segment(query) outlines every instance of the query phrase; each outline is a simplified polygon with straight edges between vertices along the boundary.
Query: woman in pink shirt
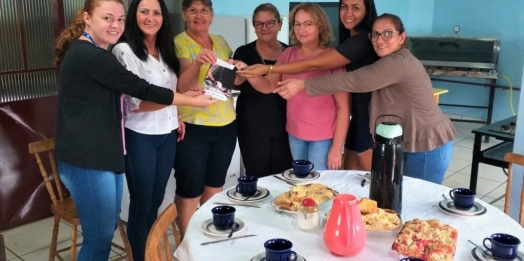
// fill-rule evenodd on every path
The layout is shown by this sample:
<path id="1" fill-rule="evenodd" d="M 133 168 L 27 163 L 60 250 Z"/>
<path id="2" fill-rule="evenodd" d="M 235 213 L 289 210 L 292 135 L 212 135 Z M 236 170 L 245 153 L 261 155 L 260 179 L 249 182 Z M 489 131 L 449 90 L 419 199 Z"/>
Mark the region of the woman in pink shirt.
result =
<path id="1" fill-rule="evenodd" d="M 321 170 L 330 169 L 338 169 L 342 167 L 342 152 L 346 133 L 348 129 L 349 119 L 349 96 L 347 92 L 343 92 L 332 95 L 327 95 L 309 98 L 304 90 L 287 101 L 287 118 L 286 129 L 288 133 L 291 152 L 294 160 L 303 159 L 309 160 L 315 164 L 315 169 Z M 325 14 L 321 7 L 312 3 L 304 3 L 294 7 L 290 14 L 290 22 L 293 28 L 290 36 L 292 47 L 286 49 L 279 58 L 276 64 L 313 58 L 331 49 L 329 45 L 333 39 L 332 31 Z M 267 93 L 271 93 L 277 86 L 277 82 L 288 79 L 307 79 L 344 71 L 341 67 L 336 69 L 295 74 L 271 74 L 271 69 L 265 77 L 247 78 L 251 85 L 256 86 Z"/>

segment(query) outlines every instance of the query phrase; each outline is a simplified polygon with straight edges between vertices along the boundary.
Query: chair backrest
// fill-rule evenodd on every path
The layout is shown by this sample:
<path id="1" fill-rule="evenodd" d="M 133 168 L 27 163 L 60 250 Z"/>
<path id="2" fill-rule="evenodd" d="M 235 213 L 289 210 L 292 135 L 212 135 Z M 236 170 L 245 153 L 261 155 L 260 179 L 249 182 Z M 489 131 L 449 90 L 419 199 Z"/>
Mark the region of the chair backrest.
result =
<path id="1" fill-rule="evenodd" d="M 518 164 L 516 165 L 524 166 L 524 156 L 514 153 L 506 153 L 503 159 L 509 163 L 508 170 L 508 179 L 506 189 L 504 209 L 504 213 L 509 214 L 509 208 L 511 197 L 511 192 L 513 172 L 513 164 Z M 524 217 L 524 185 L 521 192 L 520 202 L 519 217 L 518 223 L 524 226 L 523 221 Z M 523 180 L 523 186 L 524 182 Z"/>
<path id="2" fill-rule="evenodd" d="M 160 215 L 155 222 L 149 233 L 146 244 L 146 254 L 145 261 L 172 261 L 173 252 L 172 252 L 168 237 L 168 227 L 173 224 L 173 222 L 177 216 L 176 204 L 171 203 Z M 180 238 L 178 232 L 174 226 L 173 234 L 175 235 L 175 245 L 173 251 L 180 245 Z"/>
<path id="3" fill-rule="evenodd" d="M 35 155 L 37 163 L 39 167 L 41 174 L 43 178 L 48 192 L 51 198 L 53 205 L 57 205 L 59 201 L 65 200 L 64 199 L 63 187 L 58 174 L 55 159 L 53 153 L 55 146 L 55 139 L 53 138 L 30 143 L 28 144 L 29 153 Z M 48 154 L 49 162 L 45 164 L 40 156 L 40 153 L 44 154 L 46 153 Z M 48 168 L 52 169 L 51 170 L 52 176 L 49 175 Z M 54 179 L 54 185 L 51 179 L 51 178 Z"/>

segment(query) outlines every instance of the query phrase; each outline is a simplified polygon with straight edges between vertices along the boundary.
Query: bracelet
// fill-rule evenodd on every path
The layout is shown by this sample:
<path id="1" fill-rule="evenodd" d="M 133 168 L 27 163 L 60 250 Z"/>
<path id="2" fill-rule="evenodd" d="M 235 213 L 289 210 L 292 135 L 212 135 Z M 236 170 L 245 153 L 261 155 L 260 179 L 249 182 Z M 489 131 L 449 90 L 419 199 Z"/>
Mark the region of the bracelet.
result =
<path id="1" fill-rule="evenodd" d="M 267 74 L 266 73 L 267 76 L 270 75 L 273 69 L 273 65 L 270 65 L 269 68 L 269 70 Z"/>

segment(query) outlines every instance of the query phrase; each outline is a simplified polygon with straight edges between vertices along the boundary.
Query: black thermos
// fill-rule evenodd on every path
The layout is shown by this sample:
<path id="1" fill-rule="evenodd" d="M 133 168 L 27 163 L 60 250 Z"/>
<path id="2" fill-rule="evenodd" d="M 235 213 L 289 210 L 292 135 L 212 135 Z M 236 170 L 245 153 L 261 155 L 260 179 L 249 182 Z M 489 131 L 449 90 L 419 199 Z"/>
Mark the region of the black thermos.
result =
<path id="1" fill-rule="evenodd" d="M 379 208 L 387 209 L 391 209 L 400 214 L 402 209 L 402 187 L 404 168 L 403 135 L 402 127 L 399 123 L 393 122 L 382 122 L 376 126 L 372 159 L 372 165 L 370 183 L 370 189 L 369 198 L 376 201 Z M 377 119 L 387 116 L 390 117 L 395 117 L 402 120 L 400 117 L 393 115 L 380 115 Z"/>

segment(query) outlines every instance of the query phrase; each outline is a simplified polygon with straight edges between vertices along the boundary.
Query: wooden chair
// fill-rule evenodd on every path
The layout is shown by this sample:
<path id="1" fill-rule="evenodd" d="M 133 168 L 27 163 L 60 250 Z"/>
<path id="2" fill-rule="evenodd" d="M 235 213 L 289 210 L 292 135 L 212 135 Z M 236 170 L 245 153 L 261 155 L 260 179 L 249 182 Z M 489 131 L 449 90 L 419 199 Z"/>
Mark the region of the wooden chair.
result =
<path id="1" fill-rule="evenodd" d="M 510 152 L 505 154 L 504 159 L 506 161 L 509 163 L 508 170 L 508 176 L 506 189 L 504 209 L 504 213 L 509 214 L 509 208 L 511 197 L 512 182 L 513 172 L 513 164 L 518 164 L 516 165 L 524 166 L 524 156 Z M 523 182 L 523 188 L 521 192 L 520 198 L 520 202 L 519 219 L 518 221 L 521 226 L 524 226 L 523 222 L 524 216 L 524 180 Z"/>
<path id="2" fill-rule="evenodd" d="M 55 257 L 62 261 L 64 260 L 60 255 L 61 252 L 70 250 L 70 260 L 75 261 L 77 256 L 77 247 L 82 245 L 77 242 L 78 226 L 80 225 L 80 221 L 78 217 L 74 201 L 71 197 L 65 196 L 63 186 L 57 171 L 57 168 L 53 153 L 55 146 L 55 139 L 49 139 L 40 141 L 29 143 L 29 153 L 34 154 L 46 187 L 52 201 L 51 210 L 54 215 L 54 225 L 49 256 L 49 261 L 55 260 Z M 57 240 L 60 220 L 66 222 L 72 225 L 71 242 L 71 246 L 57 251 Z M 124 229 L 122 220 L 119 219 L 118 228 L 125 247 L 112 243 L 112 246 L 126 252 L 126 256 L 121 256 L 112 260 L 124 260 L 122 259 L 132 260 L 131 248 L 127 239 L 126 233 Z M 44 153 L 48 153 L 49 161 L 46 165 L 42 160 L 39 153 Z M 47 169 L 51 167 L 52 176 L 49 175 Z"/>
<path id="3" fill-rule="evenodd" d="M 179 246 L 181 241 L 179 232 L 174 222 L 173 222 L 177 216 L 176 204 L 171 203 L 161 214 L 157 219 L 153 225 L 150 231 L 147 239 L 146 246 L 145 261 L 172 261 L 173 252 L 171 250 L 168 237 L 168 228 L 170 225 L 173 226 L 173 233 L 175 240 L 175 247 L 173 251 Z"/>

